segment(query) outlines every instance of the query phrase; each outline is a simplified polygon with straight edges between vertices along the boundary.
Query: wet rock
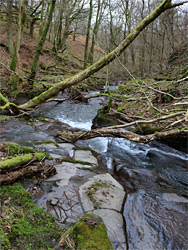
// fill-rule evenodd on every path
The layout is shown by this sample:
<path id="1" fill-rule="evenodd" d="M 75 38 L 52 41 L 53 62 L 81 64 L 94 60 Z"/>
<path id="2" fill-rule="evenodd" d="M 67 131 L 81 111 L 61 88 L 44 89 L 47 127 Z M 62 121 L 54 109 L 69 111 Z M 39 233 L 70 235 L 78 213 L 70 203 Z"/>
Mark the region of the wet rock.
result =
<path id="1" fill-rule="evenodd" d="M 52 153 L 49 153 L 50 156 L 54 159 L 61 159 L 63 157 L 60 155 Z"/>
<path id="2" fill-rule="evenodd" d="M 122 215 L 120 213 L 113 210 L 105 209 L 96 209 L 98 210 L 94 210 L 93 213 L 101 217 L 103 220 L 107 228 L 108 236 L 110 240 L 113 244 L 114 246 L 118 247 L 118 245 L 122 247 L 122 248 L 119 249 L 127 250 L 126 246 L 124 228 L 123 218 Z"/>
<path id="3" fill-rule="evenodd" d="M 73 144 L 69 143 L 58 143 L 59 147 L 63 148 L 64 149 L 72 150 L 75 146 Z"/>
<path id="4" fill-rule="evenodd" d="M 98 163 L 96 158 L 92 155 L 91 151 L 87 150 L 76 150 L 75 153 L 75 160 L 78 160 L 88 162 L 92 164 L 93 164 L 97 165 Z"/>
<path id="5" fill-rule="evenodd" d="M 47 144 L 42 144 L 37 147 L 40 148 L 44 149 L 48 151 L 54 151 L 52 150 L 57 148 L 57 147 L 54 143 L 51 143 Z"/>
<path id="6" fill-rule="evenodd" d="M 87 174 L 85 169 L 93 169 L 93 167 L 89 165 L 77 164 L 69 162 L 63 162 L 62 164 L 58 165 L 55 166 L 57 173 L 57 174 L 52 177 L 47 179 L 47 181 L 57 181 L 58 186 L 63 186 L 68 185 L 68 184 L 72 178 L 73 179 L 78 182 L 80 178 L 81 179 L 87 178 Z M 89 171 L 86 171 L 90 173 L 90 174 L 89 178 L 93 173 Z"/>
<path id="7" fill-rule="evenodd" d="M 167 200 L 165 201 L 173 202 L 188 203 L 188 199 L 185 198 L 181 196 L 176 195 L 178 194 L 172 193 L 164 193 L 163 195 L 163 199 Z"/>
<path id="8" fill-rule="evenodd" d="M 125 193 L 122 186 L 109 174 L 99 174 L 101 175 L 96 175 L 83 185 L 79 188 L 79 191 L 82 204 L 85 211 L 93 211 L 95 208 L 112 209 L 117 211 L 120 212 L 125 194 Z"/>

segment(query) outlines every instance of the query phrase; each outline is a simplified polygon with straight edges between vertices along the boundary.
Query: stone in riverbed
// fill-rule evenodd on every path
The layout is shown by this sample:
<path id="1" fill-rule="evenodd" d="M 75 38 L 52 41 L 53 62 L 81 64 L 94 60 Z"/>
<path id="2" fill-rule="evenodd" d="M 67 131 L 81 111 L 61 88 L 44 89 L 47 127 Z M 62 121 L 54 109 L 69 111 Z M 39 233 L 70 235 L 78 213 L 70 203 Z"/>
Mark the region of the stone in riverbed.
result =
<path id="1" fill-rule="evenodd" d="M 93 167 L 94 166 L 89 165 L 85 165 L 77 163 L 66 162 L 62 162 L 64 163 L 55 166 L 57 174 L 52 177 L 49 178 L 45 181 L 57 181 L 58 186 L 63 186 L 68 185 L 68 184 L 72 178 L 75 178 L 74 181 L 79 181 L 80 178 L 82 182 L 86 177 L 86 180 L 89 173 L 89 178 L 90 177 L 94 174 L 92 172 L 88 171 L 84 170 L 87 169 L 87 170 L 91 169 L 92 171 Z M 88 173 L 86 172 L 90 172 Z"/>
<path id="2" fill-rule="evenodd" d="M 83 161 L 88 162 L 92 164 L 93 164 L 97 165 L 98 163 L 97 159 L 92 155 L 91 151 L 87 150 L 76 150 L 75 153 L 75 160 Z"/>
<path id="3" fill-rule="evenodd" d="M 84 184 L 79 188 L 79 192 L 82 204 L 83 207 L 86 212 L 91 211 L 92 211 L 97 208 L 110 209 L 116 210 L 116 211 L 120 212 L 122 207 L 123 200 L 125 195 L 125 193 L 122 186 L 109 174 L 99 174 L 101 175 L 96 175 L 93 177 L 89 179 L 89 181 Z"/>
<path id="4" fill-rule="evenodd" d="M 118 247 L 118 245 L 122 247 L 123 248 L 118 248 L 121 249 L 125 250 L 127 249 L 125 240 L 124 227 L 123 218 L 121 214 L 120 213 L 113 210 L 105 209 L 96 209 L 98 210 L 94 210 L 93 213 L 101 217 L 105 224 L 107 228 L 108 236 L 113 245 Z"/>
<path id="5" fill-rule="evenodd" d="M 69 143 L 58 143 L 59 147 L 63 148 L 64 149 L 72 150 L 75 146 L 73 144 Z"/>
<path id="6" fill-rule="evenodd" d="M 173 202 L 188 203 L 188 199 L 185 198 L 181 196 L 176 195 L 178 194 L 172 193 L 163 193 L 163 197 L 166 201 Z"/>

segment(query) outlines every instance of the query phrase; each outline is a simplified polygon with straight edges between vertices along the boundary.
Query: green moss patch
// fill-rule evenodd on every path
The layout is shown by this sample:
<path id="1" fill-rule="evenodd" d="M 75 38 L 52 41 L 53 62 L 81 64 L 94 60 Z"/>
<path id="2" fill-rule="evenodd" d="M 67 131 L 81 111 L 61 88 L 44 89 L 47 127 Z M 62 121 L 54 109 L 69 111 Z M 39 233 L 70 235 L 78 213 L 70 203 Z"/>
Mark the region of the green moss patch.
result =
<path id="1" fill-rule="evenodd" d="M 39 160 L 39 161 L 43 159 L 46 155 L 45 153 L 37 153 L 33 154 L 29 153 L 30 154 L 21 155 L 13 157 L 10 159 L 5 159 L 0 162 L 0 169 L 6 168 L 7 169 L 9 167 L 16 165 L 16 166 L 21 165 L 28 162 L 29 161 L 33 159 L 34 160 Z"/>
<path id="2" fill-rule="evenodd" d="M 37 206 L 32 200 L 31 196 L 23 187 L 20 183 L 16 183 L 13 185 L 7 186 L 3 186 L 0 191 L 0 197 L 2 201 L 1 216 L 2 217 L 0 222 L 2 227 L 0 231 L 0 249 L 18 249 L 23 250 L 38 249 L 54 249 L 57 244 L 61 234 L 62 234 L 62 230 L 57 227 L 53 218 L 42 209 Z"/>
<path id="3" fill-rule="evenodd" d="M 3 144 L 1 148 L 1 150 L 7 154 L 9 156 L 14 156 L 19 154 L 32 153 L 39 152 L 39 151 L 33 148 L 24 146 L 21 146 L 16 143 L 12 142 L 5 142 L 7 141 L 3 142 Z"/>
<path id="4" fill-rule="evenodd" d="M 81 217 L 75 225 L 70 229 L 68 229 L 68 235 L 66 232 L 62 237 L 60 243 L 64 248 L 62 249 L 75 249 L 76 248 L 70 248 L 72 246 L 76 247 L 79 250 L 109 250 L 113 249 L 112 245 L 107 235 L 107 232 L 106 227 L 103 222 L 101 218 L 93 214 L 88 213 Z"/>
<path id="5" fill-rule="evenodd" d="M 2 115 L 0 115 L 0 121 L 9 120 L 11 119 L 10 116 Z"/>

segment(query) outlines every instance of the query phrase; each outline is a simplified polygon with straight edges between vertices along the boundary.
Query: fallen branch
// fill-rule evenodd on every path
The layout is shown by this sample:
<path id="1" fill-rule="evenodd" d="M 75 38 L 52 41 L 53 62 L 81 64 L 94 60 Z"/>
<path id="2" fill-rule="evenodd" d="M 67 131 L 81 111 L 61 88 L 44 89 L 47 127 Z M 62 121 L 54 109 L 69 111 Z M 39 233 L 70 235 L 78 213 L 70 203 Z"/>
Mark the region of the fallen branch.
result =
<path id="1" fill-rule="evenodd" d="M 175 113 L 168 115 L 153 119 L 149 120 L 139 120 L 132 122 L 126 124 L 113 126 L 109 127 L 106 128 L 110 129 L 110 128 L 112 129 L 123 128 L 135 125 L 142 124 L 148 124 L 160 121 L 165 120 L 176 117 L 177 116 L 179 116 L 185 114 L 185 112 L 183 111 L 181 112 Z"/>
<path id="2" fill-rule="evenodd" d="M 151 141 L 165 139 L 173 137 L 177 137 L 181 135 L 181 136 L 186 137 L 188 136 L 188 130 L 184 129 L 175 129 L 167 131 L 161 132 L 156 132 L 156 133 L 143 136 L 144 135 L 139 135 L 130 131 L 129 131 L 122 129 L 103 128 L 101 129 L 95 129 L 90 131 L 79 133 L 70 134 L 64 135 L 59 136 L 60 138 L 71 142 L 75 142 L 79 139 L 82 140 L 86 140 L 97 137 L 116 137 L 125 138 L 131 141 L 142 143 L 147 143 Z"/>

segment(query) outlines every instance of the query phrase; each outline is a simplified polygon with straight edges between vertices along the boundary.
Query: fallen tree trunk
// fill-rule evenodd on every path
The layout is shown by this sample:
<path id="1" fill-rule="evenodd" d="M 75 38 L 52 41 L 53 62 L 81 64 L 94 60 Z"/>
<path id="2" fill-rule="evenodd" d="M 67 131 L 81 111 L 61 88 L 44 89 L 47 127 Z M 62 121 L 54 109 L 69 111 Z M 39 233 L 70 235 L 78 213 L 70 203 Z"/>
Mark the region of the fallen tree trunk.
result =
<path id="1" fill-rule="evenodd" d="M 45 167 L 41 165 L 29 165 L 29 166 L 19 169 L 15 171 L 11 171 L 10 173 L 2 174 L 1 173 L 0 180 L 0 184 L 2 184 L 12 182 L 24 176 L 32 175 L 36 173 L 42 173 L 46 176 L 55 171 L 54 167 L 52 166 Z"/>
<path id="2" fill-rule="evenodd" d="M 2 160 L 0 163 L 0 169 L 1 173 L 3 173 L 8 172 L 13 170 L 13 171 L 17 169 L 22 168 L 25 166 L 34 162 L 43 160 L 46 156 L 44 153 L 37 153 L 33 154 L 29 153 L 30 154 L 21 155 L 13 157 L 10 159 Z"/>
<path id="3" fill-rule="evenodd" d="M 60 138 L 71 142 L 75 142 L 79 139 L 84 140 L 86 140 L 98 137 L 116 137 L 125 138 L 132 141 L 142 143 L 147 143 L 151 141 L 158 140 L 166 139 L 179 136 L 182 136 L 186 138 L 188 135 L 188 129 L 175 129 L 167 131 L 161 132 L 157 132 L 153 134 L 145 135 L 139 135 L 130 131 L 125 130 L 121 128 L 119 129 L 104 128 L 100 129 L 95 129 L 90 131 L 79 133 L 69 134 L 63 135 L 59 135 Z"/>

